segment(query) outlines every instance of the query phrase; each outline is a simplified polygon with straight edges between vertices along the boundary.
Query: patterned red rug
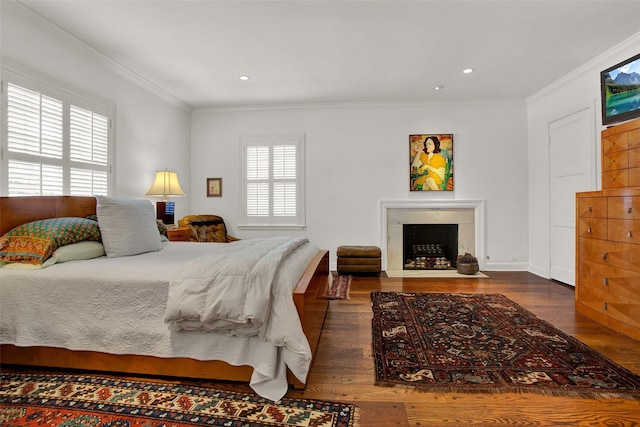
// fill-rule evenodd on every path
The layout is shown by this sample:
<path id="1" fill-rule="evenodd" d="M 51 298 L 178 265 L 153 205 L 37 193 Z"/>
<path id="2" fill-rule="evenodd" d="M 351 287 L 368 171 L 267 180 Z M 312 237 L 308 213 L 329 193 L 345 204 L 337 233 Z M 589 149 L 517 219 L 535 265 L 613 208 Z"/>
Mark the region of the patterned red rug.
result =
<path id="1" fill-rule="evenodd" d="M 319 290 L 317 297 L 320 298 L 336 300 L 345 300 L 350 298 L 349 293 L 350 287 L 353 277 L 350 275 L 338 275 L 332 272 L 333 278 L 332 283 L 322 290 Z"/>
<path id="2" fill-rule="evenodd" d="M 260 426 L 290 426 L 351 427 L 355 425 L 357 408 L 352 405 L 312 400 L 283 398 L 280 402 L 275 403 L 250 394 L 223 391 L 207 388 L 87 376 L 11 373 L 1 373 L 0 378 L 0 426 L 88 426 L 135 427 L 232 426 L 237 427 Z"/>
<path id="3" fill-rule="evenodd" d="M 373 314 L 372 331 L 376 381 L 378 385 L 410 385 L 430 391 L 451 392 L 530 392 L 554 395 L 595 397 L 616 396 L 640 400 L 640 377 L 609 360 L 592 349 L 539 318 L 502 295 L 371 292 Z"/>

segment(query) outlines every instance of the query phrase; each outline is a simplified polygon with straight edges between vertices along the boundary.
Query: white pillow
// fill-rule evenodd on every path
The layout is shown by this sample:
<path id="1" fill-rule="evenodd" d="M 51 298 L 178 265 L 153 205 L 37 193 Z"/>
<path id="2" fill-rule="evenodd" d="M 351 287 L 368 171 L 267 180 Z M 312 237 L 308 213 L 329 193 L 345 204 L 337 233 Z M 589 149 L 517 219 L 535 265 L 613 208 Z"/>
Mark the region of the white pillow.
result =
<path id="1" fill-rule="evenodd" d="M 148 252 L 158 251 L 162 249 L 162 245 L 156 222 L 153 206 L 150 201 L 143 199 L 128 199 L 103 196 L 96 196 L 97 202 L 96 211 L 103 244 L 107 257 L 117 257 L 135 255 Z"/>
<path id="2" fill-rule="evenodd" d="M 86 260 L 106 255 L 102 242 L 85 240 L 60 247 L 53 252 L 52 256 L 56 261 L 56 263 L 62 263 L 77 260 Z"/>

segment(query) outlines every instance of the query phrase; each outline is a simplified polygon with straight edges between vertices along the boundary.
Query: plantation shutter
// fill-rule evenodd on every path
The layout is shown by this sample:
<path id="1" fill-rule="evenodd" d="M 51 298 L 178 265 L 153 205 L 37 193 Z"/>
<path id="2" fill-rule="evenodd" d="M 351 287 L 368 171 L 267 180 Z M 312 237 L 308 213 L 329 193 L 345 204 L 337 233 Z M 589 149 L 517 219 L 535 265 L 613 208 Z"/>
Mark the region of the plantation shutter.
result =
<path id="1" fill-rule="evenodd" d="M 6 95 L 6 114 L 3 118 L 6 124 L 6 167 L 2 177 L 5 184 L 0 190 L 11 196 L 24 195 L 83 195 L 108 194 L 109 184 L 110 141 L 109 110 L 42 84 L 31 81 L 25 77 L 7 72 Z"/>
<path id="2" fill-rule="evenodd" d="M 107 195 L 108 177 L 107 171 L 108 163 L 108 117 L 74 105 L 70 105 L 70 160 L 74 166 L 70 168 L 70 194 L 75 195 L 90 194 Z"/>
<path id="3" fill-rule="evenodd" d="M 274 216 L 296 216 L 297 212 L 296 205 L 296 145 L 277 145 L 273 147 L 273 160 L 274 164 L 273 171 L 274 178 L 273 189 L 273 212 Z"/>
<path id="4" fill-rule="evenodd" d="M 23 88 L 14 84 L 9 83 L 7 88 L 8 96 L 7 115 L 8 119 L 8 147 L 10 151 L 61 159 L 63 146 L 63 102 L 59 100 L 45 96 L 40 93 Z"/>
<path id="5" fill-rule="evenodd" d="M 9 195 L 58 195 L 63 193 L 63 168 L 60 166 L 50 165 L 42 163 L 26 162 L 17 160 L 9 159 L 8 164 L 8 175 Z"/>
<path id="6" fill-rule="evenodd" d="M 244 157 L 243 169 L 244 173 L 245 215 L 245 225 L 292 227 L 296 228 L 304 226 L 303 198 L 304 192 L 303 166 L 304 154 L 304 135 L 287 135 L 279 135 L 248 137 L 243 137 Z"/>
<path id="7" fill-rule="evenodd" d="M 252 217 L 268 217 L 270 213 L 269 168 L 270 165 L 269 146 L 248 146 L 246 152 L 246 178 L 247 182 L 246 195 L 246 215 Z"/>
<path id="8" fill-rule="evenodd" d="M 7 149 L 9 153 L 17 153 L 14 157 L 8 160 L 7 171 L 8 195 L 41 195 L 61 194 L 63 187 L 63 171 L 61 161 L 63 157 L 63 101 L 10 83 L 7 86 Z"/>

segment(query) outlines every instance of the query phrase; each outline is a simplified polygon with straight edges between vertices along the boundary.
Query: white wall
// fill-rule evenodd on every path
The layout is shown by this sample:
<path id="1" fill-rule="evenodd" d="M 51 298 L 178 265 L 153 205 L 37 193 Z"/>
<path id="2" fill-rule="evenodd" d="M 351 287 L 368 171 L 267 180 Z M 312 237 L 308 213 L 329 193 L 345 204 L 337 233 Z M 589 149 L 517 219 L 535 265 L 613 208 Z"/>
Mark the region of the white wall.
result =
<path id="1" fill-rule="evenodd" d="M 553 121 L 584 108 L 593 107 L 596 126 L 594 132 L 596 136 L 592 149 L 596 155 L 597 187 L 591 190 L 600 190 L 601 175 L 600 152 L 600 133 L 603 129 L 601 117 L 600 98 L 600 72 L 640 52 L 640 32 L 629 39 L 599 56 L 582 67 L 527 99 L 529 185 L 528 189 L 529 199 L 529 271 L 549 279 L 549 261 L 550 257 L 549 238 L 549 137 L 548 124 Z"/>
<path id="2" fill-rule="evenodd" d="M 116 131 L 116 141 L 115 196 L 142 198 L 153 182 L 155 171 L 166 168 L 177 171 L 186 194 L 186 199 L 176 199 L 176 216 L 180 217 L 189 213 L 190 196 L 189 170 L 190 108 L 162 97 L 162 92 L 154 93 L 126 76 L 132 74 L 118 68 L 118 64 L 110 63 L 86 45 L 16 3 L 1 1 L 1 50 L 2 64 L 36 78 L 43 78 L 54 84 L 72 88 L 76 94 L 95 96 L 116 107 L 115 127 Z"/>
<path id="3" fill-rule="evenodd" d="M 239 136 L 243 134 L 302 132 L 306 134 L 306 194 L 307 228 L 301 232 L 292 231 L 286 234 L 306 236 L 319 247 L 330 250 L 332 264 L 335 268 L 335 252 L 338 245 L 380 245 L 380 199 L 482 199 L 486 201 L 486 269 L 525 269 L 528 245 L 527 226 L 527 167 L 526 114 L 524 103 L 485 102 L 481 103 L 418 103 L 310 106 L 219 111 L 194 110 L 192 121 L 191 167 L 192 213 L 215 213 L 224 217 L 231 234 L 246 238 L 270 233 L 237 229 L 241 213 Z M 414 133 L 454 133 L 455 192 L 409 192 L 409 149 L 408 136 Z M 208 177 L 223 177 L 223 198 L 206 198 L 205 183 Z M 520 261 L 511 261 L 514 254 Z"/>

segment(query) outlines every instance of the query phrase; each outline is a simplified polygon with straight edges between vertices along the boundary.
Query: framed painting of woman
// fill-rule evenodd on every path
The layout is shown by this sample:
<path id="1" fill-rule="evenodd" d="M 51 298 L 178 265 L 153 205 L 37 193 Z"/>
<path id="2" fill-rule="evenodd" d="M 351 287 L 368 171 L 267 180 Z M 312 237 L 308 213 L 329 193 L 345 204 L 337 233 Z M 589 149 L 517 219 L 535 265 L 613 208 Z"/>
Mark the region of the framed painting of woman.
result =
<path id="1" fill-rule="evenodd" d="M 410 191 L 454 191 L 453 170 L 453 134 L 415 134 L 409 136 L 410 152 Z"/>

